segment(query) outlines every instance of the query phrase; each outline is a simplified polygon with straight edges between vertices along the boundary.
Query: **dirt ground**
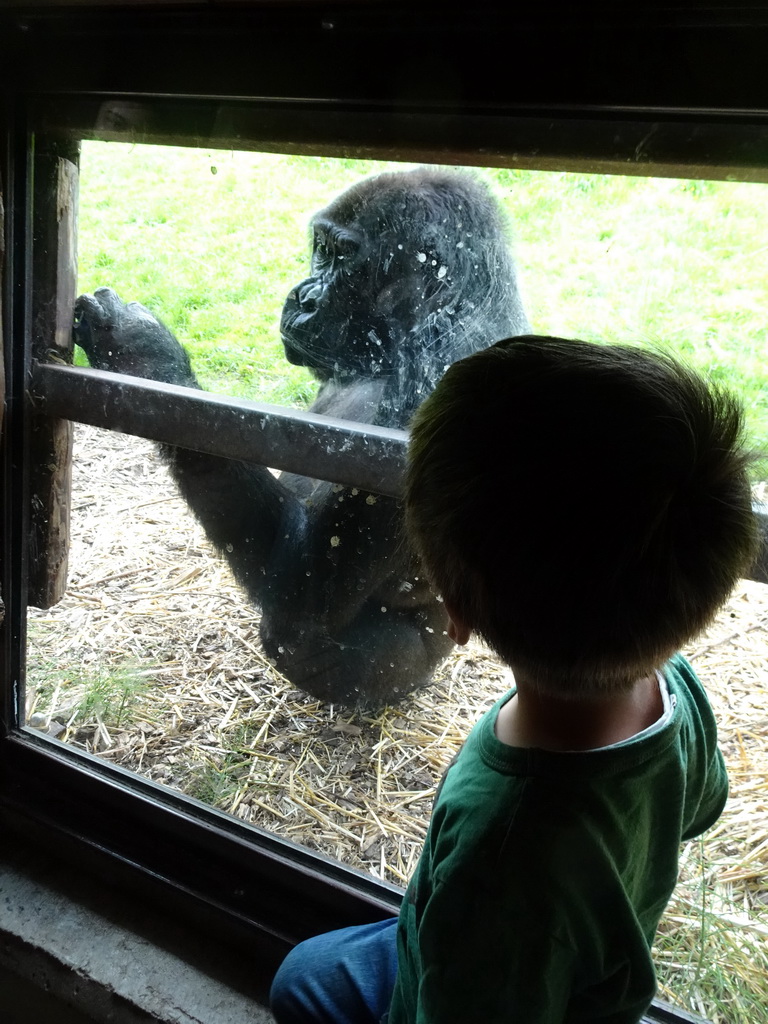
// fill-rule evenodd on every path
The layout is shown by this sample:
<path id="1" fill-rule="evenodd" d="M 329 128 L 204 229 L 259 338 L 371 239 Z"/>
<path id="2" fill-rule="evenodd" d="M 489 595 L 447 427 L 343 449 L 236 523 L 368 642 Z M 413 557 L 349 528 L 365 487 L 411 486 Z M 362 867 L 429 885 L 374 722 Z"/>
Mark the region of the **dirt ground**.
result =
<path id="1" fill-rule="evenodd" d="M 509 685 L 509 673 L 478 645 L 458 650 L 437 673 L 434 685 L 372 716 L 316 702 L 277 675 L 259 648 L 257 612 L 247 604 L 176 493 L 151 443 L 78 425 L 76 433 L 69 588 L 64 599 L 50 611 L 31 611 L 27 721 L 51 735 L 232 814 L 250 825 L 276 833 L 391 882 L 405 885 L 419 855 L 438 779 L 474 722 Z M 741 951 L 739 971 L 763 970 L 744 938 L 764 943 L 768 961 L 768 587 L 744 581 L 710 630 L 686 651 L 706 685 L 719 718 L 721 743 L 729 768 L 732 792 L 725 814 L 703 842 L 684 854 L 681 885 L 665 927 L 668 940 L 660 955 L 673 973 L 689 940 L 676 933 L 701 930 L 701 892 L 708 887 L 708 909 Z"/>

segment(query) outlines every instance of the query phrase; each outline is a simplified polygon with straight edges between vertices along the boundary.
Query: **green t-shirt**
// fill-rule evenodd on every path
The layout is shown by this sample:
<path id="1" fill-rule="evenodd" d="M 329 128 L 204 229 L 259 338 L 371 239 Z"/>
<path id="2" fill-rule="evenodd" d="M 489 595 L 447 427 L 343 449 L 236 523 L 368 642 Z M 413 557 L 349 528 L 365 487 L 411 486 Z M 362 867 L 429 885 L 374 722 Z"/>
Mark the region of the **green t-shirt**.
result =
<path id="1" fill-rule="evenodd" d="M 677 655 L 663 670 L 673 708 L 666 725 L 620 744 L 592 751 L 559 753 L 503 745 L 493 733 L 498 712 L 510 693 L 480 720 L 443 778 L 420 861 L 406 893 L 398 924 L 398 972 L 388 1024 L 637 1024 L 656 991 L 650 948 L 658 923 L 676 882 L 680 842 L 700 834 L 718 819 L 728 794 L 725 766 L 716 742 L 716 722 L 701 684 L 686 661 Z"/>

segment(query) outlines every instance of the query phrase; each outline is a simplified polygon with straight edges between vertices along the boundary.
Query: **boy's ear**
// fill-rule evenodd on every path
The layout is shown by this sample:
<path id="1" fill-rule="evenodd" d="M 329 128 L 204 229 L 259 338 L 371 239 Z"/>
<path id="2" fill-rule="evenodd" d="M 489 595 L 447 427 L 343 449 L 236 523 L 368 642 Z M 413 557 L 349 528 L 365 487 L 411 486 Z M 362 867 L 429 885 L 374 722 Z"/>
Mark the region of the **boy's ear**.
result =
<path id="1" fill-rule="evenodd" d="M 449 637 L 458 645 L 465 645 L 470 638 L 472 631 L 472 626 L 457 609 L 453 606 L 452 602 L 445 600 L 444 604 L 449 619 L 448 632 Z"/>

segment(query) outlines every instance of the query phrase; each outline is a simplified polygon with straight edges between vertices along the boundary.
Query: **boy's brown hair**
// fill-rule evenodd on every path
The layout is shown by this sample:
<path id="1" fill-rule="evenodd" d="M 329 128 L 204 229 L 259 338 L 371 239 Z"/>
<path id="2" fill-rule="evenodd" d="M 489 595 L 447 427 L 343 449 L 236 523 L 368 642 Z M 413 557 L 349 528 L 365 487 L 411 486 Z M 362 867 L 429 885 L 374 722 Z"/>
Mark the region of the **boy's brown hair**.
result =
<path id="1" fill-rule="evenodd" d="M 656 668 L 711 620 L 755 555 L 757 539 L 747 472 L 751 456 L 745 445 L 741 407 L 729 392 L 708 382 L 667 355 L 628 346 L 608 346 L 556 338 L 525 336 L 503 341 L 454 364 L 413 418 L 406 486 L 406 526 L 436 590 L 508 663 L 543 691 L 563 697 L 610 696 Z"/>

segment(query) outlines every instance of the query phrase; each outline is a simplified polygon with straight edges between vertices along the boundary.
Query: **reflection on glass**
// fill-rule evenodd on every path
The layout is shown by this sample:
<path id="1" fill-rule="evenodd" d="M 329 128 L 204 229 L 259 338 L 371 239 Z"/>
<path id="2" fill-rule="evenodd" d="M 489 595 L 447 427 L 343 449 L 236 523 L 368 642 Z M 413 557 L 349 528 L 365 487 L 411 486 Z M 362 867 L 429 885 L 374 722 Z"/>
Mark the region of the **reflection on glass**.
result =
<path id="1" fill-rule="evenodd" d="M 73 530 L 69 589 L 65 598 L 50 611 L 29 611 L 28 722 L 57 738 L 175 788 L 251 822 L 395 882 L 404 883 L 418 855 L 438 778 L 476 718 L 510 685 L 508 673 L 479 648 L 454 654 L 432 686 L 399 705 L 363 712 L 322 703 L 304 694 L 275 671 L 258 643 L 258 614 L 248 603 L 176 492 L 151 442 L 78 425 L 73 470 Z"/>
<path id="2" fill-rule="evenodd" d="M 401 553 L 387 500 L 331 488 L 322 551 L 287 545 L 265 591 L 237 566 L 238 548 L 263 542 L 263 509 L 282 498 L 272 473 L 233 483 L 214 495 L 226 527 L 241 532 L 215 536 L 225 559 L 219 558 L 179 494 L 153 444 L 78 426 L 76 446 L 70 583 L 66 599 L 48 612 L 31 611 L 27 720 L 33 726 L 283 836 L 402 885 L 418 858 L 438 778 L 474 722 L 509 684 L 508 673 L 477 646 L 453 652 L 439 648 L 444 626 L 438 604 L 416 625 L 435 632 L 439 665 L 431 684 L 403 698 L 396 683 L 414 659 L 394 617 L 407 617 L 426 588 Z M 310 372 L 312 304 L 330 300 L 318 281 L 355 263 L 360 271 L 335 318 L 364 336 L 357 367 L 341 369 L 353 381 L 373 362 L 384 368 L 346 394 L 344 415 L 385 422 L 386 375 L 400 373 L 401 419 L 434 381 L 435 364 L 376 362 L 394 328 L 459 325 L 457 268 L 437 248 L 440 241 L 487 255 L 467 226 L 414 240 L 411 216 L 400 243 L 393 234 L 389 270 L 362 253 L 373 240 L 353 217 L 321 215 L 308 243 L 309 219 L 366 175 L 404 168 L 362 162 L 89 143 L 83 148 L 80 233 L 80 292 L 110 286 L 123 302 L 138 300 L 187 348 L 202 387 L 297 406 L 338 397 L 340 384 L 327 351 Z M 667 345 L 743 393 L 755 437 L 767 434 L 768 408 L 764 386 L 766 283 L 754 227 L 767 212 L 768 189 L 754 185 L 491 170 L 477 172 L 511 221 L 520 296 L 498 295 L 508 312 L 493 331 L 533 331 L 598 340 Z M 657 959 L 665 979 L 680 990 L 676 972 L 692 957 L 701 932 L 701 894 L 706 885 L 713 962 L 734 956 L 728 917 L 747 914 L 738 941 L 768 925 L 765 913 L 759 837 L 749 830 L 760 791 L 763 712 L 754 703 L 756 675 L 765 658 L 766 588 L 746 583 L 709 633 L 690 652 L 719 712 L 735 798 L 722 823 L 686 861 L 685 877 L 661 931 Z M 278 637 L 261 644 L 257 603 L 268 604 L 274 620 L 284 624 L 301 600 L 309 610 L 296 629 L 318 620 L 336 625 L 360 599 L 369 602 L 363 654 L 376 647 L 383 699 L 357 708 L 348 689 L 316 699 Z M 420 290 L 398 305 L 380 275 L 396 270 L 407 245 L 414 272 L 428 264 L 439 303 L 417 318 Z M 309 484 L 294 481 L 294 489 L 311 500 L 306 513 L 282 523 L 292 540 L 319 526 Z M 357 504 L 367 516 L 350 559 L 342 521 Z M 282 307 L 294 288 L 289 320 L 287 351 L 281 339 Z M 387 594 L 368 586 L 378 564 L 389 581 Z M 509 268 L 496 250 L 496 287 Z M 559 501 L 557 464 L 552 466 L 552 501 Z M 294 572 L 294 590 L 279 590 L 288 570 Z"/>

